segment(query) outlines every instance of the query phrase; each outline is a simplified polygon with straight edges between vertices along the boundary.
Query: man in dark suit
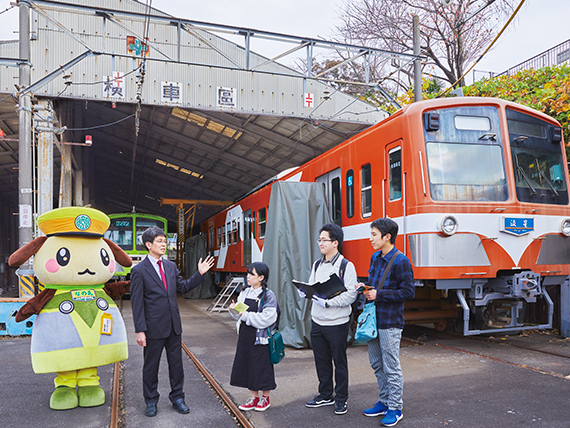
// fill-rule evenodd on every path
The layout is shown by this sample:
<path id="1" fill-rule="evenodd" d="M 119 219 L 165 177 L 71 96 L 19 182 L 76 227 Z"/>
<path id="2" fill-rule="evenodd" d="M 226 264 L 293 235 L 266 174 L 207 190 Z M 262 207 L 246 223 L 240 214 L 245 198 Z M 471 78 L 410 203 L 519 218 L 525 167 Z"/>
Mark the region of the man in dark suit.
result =
<path id="1" fill-rule="evenodd" d="M 182 360 L 181 338 L 182 328 L 176 292 L 186 293 L 199 285 L 203 282 L 203 276 L 214 264 L 214 258 L 209 256 L 203 261 L 199 259 L 198 270 L 191 278 L 184 281 L 174 262 L 161 258 L 166 252 L 167 239 L 164 231 L 157 227 L 151 227 L 143 233 L 142 240 L 149 253 L 145 259 L 134 267 L 131 272 L 131 303 L 137 343 L 144 348 L 143 383 L 143 393 L 146 403 L 145 416 L 153 416 L 157 415 L 158 389 L 158 373 L 162 350 L 166 349 L 171 389 L 169 398 L 174 408 L 180 413 L 189 413 L 189 408 L 185 403 L 183 390 L 184 376 Z"/>

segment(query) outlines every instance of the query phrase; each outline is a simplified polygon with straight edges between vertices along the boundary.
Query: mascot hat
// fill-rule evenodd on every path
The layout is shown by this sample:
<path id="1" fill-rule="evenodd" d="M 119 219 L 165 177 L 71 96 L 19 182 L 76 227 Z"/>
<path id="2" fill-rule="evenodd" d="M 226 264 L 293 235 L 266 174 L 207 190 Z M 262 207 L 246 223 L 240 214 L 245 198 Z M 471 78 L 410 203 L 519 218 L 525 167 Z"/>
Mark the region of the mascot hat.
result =
<path id="1" fill-rule="evenodd" d="M 102 237 L 104 233 L 108 228 L 110 224 L 110 220 L 108 216 L 102 212 L 93 208 L 81 207 L 64 207 L 49 211 L 38 218 L 37 223 L 40 230 L 47 236 L 77 235 L 97 237 Z"/>

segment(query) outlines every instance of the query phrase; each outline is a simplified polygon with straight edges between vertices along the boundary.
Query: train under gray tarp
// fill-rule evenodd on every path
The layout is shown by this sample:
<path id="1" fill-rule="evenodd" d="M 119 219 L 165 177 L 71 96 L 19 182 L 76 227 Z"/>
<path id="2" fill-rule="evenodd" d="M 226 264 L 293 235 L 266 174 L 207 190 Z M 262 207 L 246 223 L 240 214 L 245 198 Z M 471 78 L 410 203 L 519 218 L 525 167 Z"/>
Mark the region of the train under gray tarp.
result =
<path id="1" fill-rule="evenodd" d="M 303 348 L 310 345 L 311 318 L 310 314 L 311 302 L 299 297 L 291 279 L 308 281 L 313 261 L 320 257 L 320 251 L 317 242 L 320 227 L 330 221 L 323 185 L 319 183 L 299 182 L 275 182 L 272 186 L 268 211 L 267 224 L 263 254 L 263 260 L 270 268 L 269 288 L 275 293 L 281 310 L 280 329 L 286 345 L 297 348 Z"/>
<path id="2" fill-rule="evenodd" d="M 208 256 L 206 240 L 203 235 L 196 235 L 189 238 L 185 242 L 185 254 L 184 252 L 186 271 L 186 279 L 190 278 L 197 270 L 198 263 L 200 259 L 204 259 Z M 194 289 L 183 295 L 184 298 L 189 299 L 209 299 L 215 297 L 216 293 L 216 288 L 213 282 L 211 273 L 204 274 L 204 282 Z"/>

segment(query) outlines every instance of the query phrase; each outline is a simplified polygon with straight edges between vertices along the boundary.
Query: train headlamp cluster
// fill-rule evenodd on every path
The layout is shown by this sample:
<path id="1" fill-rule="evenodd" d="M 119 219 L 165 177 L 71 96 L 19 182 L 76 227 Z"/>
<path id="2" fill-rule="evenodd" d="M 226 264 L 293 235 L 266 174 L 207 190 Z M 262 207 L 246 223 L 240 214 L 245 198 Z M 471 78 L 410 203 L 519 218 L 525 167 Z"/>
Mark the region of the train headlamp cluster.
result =
<path id="1" fill-rule="evenodd" d="M 565 218 L 560 224 L 560 232 L 565 236 L 570 236 L 570 220 L 569 218 Z"/>
<path id="2" fill-rule="evenodd" d="M 458 222 L 456 218 L 452 216 L 446 216 L 444 217 L 443 217 L 439 224 L 439 228 L 442 234 L 447 235 L 445 236 L 450 236 L 456 233 L 458 229 Z"/>

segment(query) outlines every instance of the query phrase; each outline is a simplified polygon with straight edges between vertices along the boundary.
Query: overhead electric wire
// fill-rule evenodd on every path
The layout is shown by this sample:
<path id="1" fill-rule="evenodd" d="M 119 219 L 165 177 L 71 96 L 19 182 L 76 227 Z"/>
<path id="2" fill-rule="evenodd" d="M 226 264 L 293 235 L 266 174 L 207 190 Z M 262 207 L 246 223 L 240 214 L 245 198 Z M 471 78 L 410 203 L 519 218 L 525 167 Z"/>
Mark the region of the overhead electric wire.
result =
<path id="1" fill-rule="evenodd" d="M 498 39 L 506 29 L 510 23 L 514 18 L 526 0 L 521 0 L 521 2 L 515 10 L 509 19 L 490 44 L 474 63 L 448 88 L 444 91 L 436 96 L 435 98 L 438 98 L 446 94 L 472 70 L 475 66 L 491 48 Z"/>
<path id="2" fill-rule="evenodd" d="M 121 80 L 125 77 L 135 72 L 141 68 L 142 64 L 130 71 L 124 74 L 119 77 L 108 80 L 103 80 L 92 82 L 72 82 L 68 83 L 71 85 L 75 85 L 79 86 L 84 85 L 94 85 L 107 83 L 112 82 L 119 80 Z"/>
<path id="3" fill-rule="evenodd" d="M 14 5 L 13 5 L 10 7 L 1 12 L 0 11 L 0 15 L 8 11 L 17 6 L 15 3 Z"/>
<path id="4" fill-rule="evenodd" d="M 67 128 L 66 131 L 82 131 L 96 129 L 102 128 L 115 125 L 116 124 L 124 121 L 134 116 L 135 116 L 135 114 L 131 114 L 131 115 L 125 117 L 121 119 L 111 123 L 96 126 L 83 128 Z"/>

